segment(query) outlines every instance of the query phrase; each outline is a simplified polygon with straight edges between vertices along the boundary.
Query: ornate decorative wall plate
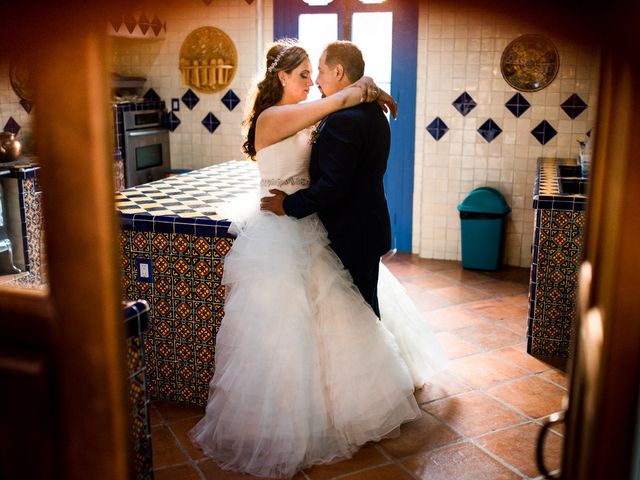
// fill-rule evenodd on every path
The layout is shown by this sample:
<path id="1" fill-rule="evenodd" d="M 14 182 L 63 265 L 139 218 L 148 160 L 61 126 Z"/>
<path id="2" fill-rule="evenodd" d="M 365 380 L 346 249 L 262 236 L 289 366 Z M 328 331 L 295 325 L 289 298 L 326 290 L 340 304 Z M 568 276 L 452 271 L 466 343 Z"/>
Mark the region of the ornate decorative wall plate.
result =
<path id="1" fill-rule="evenodd" d="M 212 27 L 200 27 L 189 34 L 185 39 L 180 50 L 180 68 L 182 75 L 183 83 L 201 92 L 208 93 L 214 93 L 226 88 L 231 82 L 237 68 L 237 51 L 234 44 L 228 35 L 218 28 Z"/>
<path id="2" fill-rule="evenodd" d="M 30 66 L 32 62 L 27 57 L 21 56 L 17 56 L 11 59 L 9 68 L 10 82 L 15 93 L 22 99 L 33 103 L 33 90 Z"/>
<path id="3" fill-rule="evenodd" d="M 550 84 L 556 77 L 559 67 L 559 56 L 555 45 L 547 38 L 541 35 L 527 34 L 514 39 L 503 51 L 500 64 L 503 77 L 508 84 L 517 90 L 531 92 L 541 90 Z"/>

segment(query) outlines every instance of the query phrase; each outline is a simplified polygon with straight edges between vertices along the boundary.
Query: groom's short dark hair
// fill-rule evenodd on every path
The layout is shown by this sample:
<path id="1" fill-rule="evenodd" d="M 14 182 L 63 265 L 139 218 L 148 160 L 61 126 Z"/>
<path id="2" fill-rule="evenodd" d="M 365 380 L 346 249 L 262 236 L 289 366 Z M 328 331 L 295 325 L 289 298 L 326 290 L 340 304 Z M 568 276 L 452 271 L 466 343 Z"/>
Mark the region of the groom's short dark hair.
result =
<path id="1" fill-rule="evenodd" d="M 361 51 L 355 44 L 349 41 L 336 41 L 327 45 L 325 49 L 326 55 L 325 62 L 329 67 L 333 67 L 338 64 L 342 65 L 349 81 L 354 82 L 363 76 L 365 64 Z"/>

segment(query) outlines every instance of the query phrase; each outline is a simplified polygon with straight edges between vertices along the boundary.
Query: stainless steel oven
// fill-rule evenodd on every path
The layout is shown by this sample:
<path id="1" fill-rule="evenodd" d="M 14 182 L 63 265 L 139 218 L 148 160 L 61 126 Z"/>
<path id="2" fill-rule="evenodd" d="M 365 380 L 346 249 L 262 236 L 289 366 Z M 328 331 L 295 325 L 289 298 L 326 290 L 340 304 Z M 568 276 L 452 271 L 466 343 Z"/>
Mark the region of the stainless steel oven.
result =
<path id="1" fill-rule="evenodd" d="M 164 112 L 159 110 L 123 111 L 124 143 L 125 180 L 127 188 L 163 178 L 170 167 L 169 131 L 164 124 L 163 120 Z"/>

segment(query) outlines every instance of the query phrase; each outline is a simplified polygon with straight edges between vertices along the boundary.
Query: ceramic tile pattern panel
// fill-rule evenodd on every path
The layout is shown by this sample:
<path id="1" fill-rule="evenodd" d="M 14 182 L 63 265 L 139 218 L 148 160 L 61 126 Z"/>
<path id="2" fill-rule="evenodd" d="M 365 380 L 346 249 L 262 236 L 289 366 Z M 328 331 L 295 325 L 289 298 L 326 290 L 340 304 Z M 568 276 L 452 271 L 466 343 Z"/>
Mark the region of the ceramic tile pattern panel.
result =
<path id="1" fill-rule="evenodd" d="M 46 258 L 44 248 L 44 236 L 41 199 L 42 195 L 38 182 L 38 175 L 39 167 L 28 166 L 12 168 L 9 176 L 17 180 L 17 186 L 22 244 L 25 271 L 29 274 L 20 277 L 13 282 L 18 286 L 30 288 L 39 287 L 46 283 Z"/>
<path id="2" fill-rule="evenodd" d="M 224 288 L 221 283 L 224 257 L 231 247 L 233 240 L 227 233 L 229 223 L 216 210 L 219 205 L 238 195 L 245 193 L 257 187 L 258 177 L 255 164 L 248 162 L 229 162 L 129 189 L 119 193 L 116 201 L 122 222 L 120 237 L 122 278 L 125 299 L 146 299 L 150 306 L 150 326 L 144 345 L 147 364 L 150 398 L 200 405 L 206 404 L 208 385 L 214 369 L 215 339 L 224 315 Z"/>
<path id="3" fill-rule="evenodd" d="M 224 312 L 224 288 L 221 284 L 224 256 L 232 245 L 232 238 L 156 232 L 139 232 L 132 230 L 123 230 L 120 235 L 122 252 L 122 273 L 125 297 L 144 299 L 150 304 L 150 326 L 145 341 L 150 398 L 202 405 L 206 403 L 209 382 L 214 368 L 215 340 Z M 136 259 L 151 259 L 152 282 L 139 279 Z"/>
<path id="4" fill-rule="evenodd" d="M 145 376 L 145 357 L 143 349 L 143 336 L 148 326 L 148 306 L 145 302 L 137 301 L 126 304 L 124 308 L 124 313 L 127 353 L 127 363 L 129 378 L 129 400 L 131 423 L 131 438 L 134 451 L 133 460 L 136 480 L 153 480 L 153 474 L 149 404 L 149 398 Z"/>
<path id="5" fill-rule="evenodd" d="M 528 353 L 544 356 L 567 358 L 576 322 L 576 295 L 579 266 L 582 260 L 583 234 L 585 223 L 586 196 L 580 195 L 560 195 L 557 191 L 557 178 L 555 168 L 558 162 L 554 159 L 541 159 L 534 199 L 535 218 L 533 258 L 530 277 L 530 283 L 527 346 Z"/>

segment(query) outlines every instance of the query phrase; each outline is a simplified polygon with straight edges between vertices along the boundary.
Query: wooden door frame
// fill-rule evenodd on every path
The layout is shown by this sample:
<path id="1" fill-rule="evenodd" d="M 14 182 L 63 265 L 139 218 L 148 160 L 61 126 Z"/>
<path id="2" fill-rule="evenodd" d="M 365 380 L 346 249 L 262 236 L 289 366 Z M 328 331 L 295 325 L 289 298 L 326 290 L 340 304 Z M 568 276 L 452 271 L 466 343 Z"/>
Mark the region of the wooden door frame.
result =
<path id="1" fill-rule="evenodd" d="M 106 11 L 93 6 L 35 2 L 28 7 L 12 6 L 8 14 L 10 28 L 0 30 L 0 44 L 7 48 L 7 54 L 19 51 L 34 52 L 33 80 L 35 89 L 34 128 L 38 148 L 39 178 L 43 188 L 43 213 L 49 281 L 49 290 L 0 289 L 0 353 L 6 361 L 0 366 L 10 368 L 18 366 L 12 359 L 16 351 L 34 353 L 42 362 L 51 403 L 39 407 L 52 413 L 53 475 L 46 478 L 77 479 L 130 479 L 128 390 L 125 362 L 125 346 L 116 238 L 118 230 L 113 198 L 114 186 L 112 168 L 108 94 L 109 90 L 108 41 L 106 34 Z M 30 468 L 37 469 L 40 445 L 21 445 L 32 464 L 23 464 L 24 479 L 29 477 Z M 30 392 L 4 390 L 3 395 L 12 395 L 17 402 Z M 27 416 L 25 412 L 14 412 L 22 418 Z"/>
<path id="2" fill-rule="evenodd" d="M 563 456 L 563 479 L 631 478 L 636 449 L 640 382 L 640 308 L 638 301 L 637 277 L 640 271 L 640 254 L 637 247 L 640 231 L 640 157 L 635 141 L 640 127 L 638 91 L 640 87 L 640 68 L 638 58 L 609 51 L 603 56 L 595 155 L 593 165 L 587 228 L 585 263 L 581 272 L 579 298 L 580 317 L 573 363 L 569 405 Z"/>

